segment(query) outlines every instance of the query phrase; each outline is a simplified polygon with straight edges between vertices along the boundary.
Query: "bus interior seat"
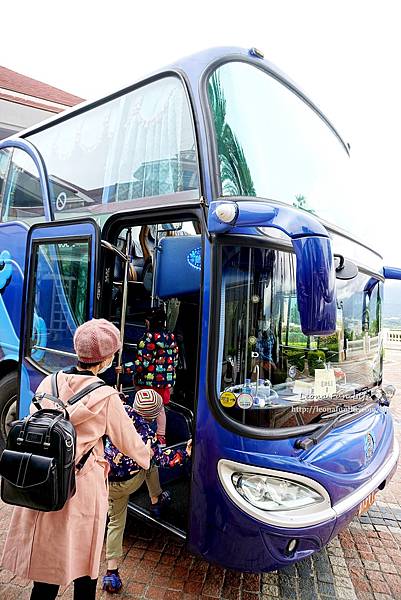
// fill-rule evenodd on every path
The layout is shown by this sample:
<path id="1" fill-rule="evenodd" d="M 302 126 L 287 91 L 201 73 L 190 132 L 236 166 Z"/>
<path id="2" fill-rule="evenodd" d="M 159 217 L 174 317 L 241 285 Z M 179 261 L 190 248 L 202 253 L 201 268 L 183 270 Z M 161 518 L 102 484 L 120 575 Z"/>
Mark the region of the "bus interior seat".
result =
<path id="1" fill-rule="evenodd" d="M 134 240 L 131 245 L 130 254 L 130 260 L 128 276 L 128 281 L 141 281 L 144 261 L 139 244 L 138 245 Z M 125 263 L 117 256 L 116 256 L 114 268 L 114 281 L 118 282 L 122 282 L 124 278 Z M 118 237 L 116 246 L 121 252 L 125 253 L 125 239 L 121 237 Z"/>
<path id="2" fill-rule="evenodd" d="M 155 283 L 155 295 L 160 298 L 170 298 L 183 296 L 200 291 L 201 269 L 201 239 L 200 235 L 187 236 L 165 237 L 160 240 L 159 244 L 160 250 L 158 254 Z M 176 275 L 172 277 L 172 272 Z"/>
<path id="3" fill-rule="evenodd" d="M 152 234 L 151 229 L 148 225 L 142 225 L 139 236 L 139 242 L 141 247 L 143 258 L 145 262 L 153 256 L 154 248 L 155 244 L 155 240 Z"/>

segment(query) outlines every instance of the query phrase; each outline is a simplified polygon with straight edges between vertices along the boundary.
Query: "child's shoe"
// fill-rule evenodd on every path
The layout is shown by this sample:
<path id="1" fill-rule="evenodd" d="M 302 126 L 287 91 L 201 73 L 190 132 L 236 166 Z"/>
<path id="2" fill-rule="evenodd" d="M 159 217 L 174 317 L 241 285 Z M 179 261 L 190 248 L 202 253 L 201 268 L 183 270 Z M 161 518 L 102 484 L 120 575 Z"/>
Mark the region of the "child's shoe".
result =
<path id="1" fill-rule="evenodd" d="M 112 594 L 121 592 L 122 586 L 122 582 L 117 570 L 112 572 L 108 571 L 106 575 L 103 578 L 103 585 L 102 589 L 107 592 Z"/>
<path id="2" fill-rule="evenodd" d="M 157 503 L 153 504 L 151 504 L 150 511 L 152 517 L 158 520 L 161 518 L 161 514 L 164 507 L 168 505 L 171 501 L 171 496 L 169 492 L 167 491 L 163 491 L 159 496 Z"/>

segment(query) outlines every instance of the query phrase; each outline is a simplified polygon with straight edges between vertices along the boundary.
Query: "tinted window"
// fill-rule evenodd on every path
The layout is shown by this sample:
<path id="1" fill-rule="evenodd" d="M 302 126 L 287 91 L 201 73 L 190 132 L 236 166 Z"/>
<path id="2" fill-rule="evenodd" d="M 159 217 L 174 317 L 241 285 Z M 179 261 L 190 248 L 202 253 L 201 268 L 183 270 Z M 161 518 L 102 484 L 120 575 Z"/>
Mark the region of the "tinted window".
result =
<path id="1" fill-rule="evenodd" d="M 4 188 L 3 196 L 2 215 L 2 221 L 11 221 L 16 220 L 28 222 L 36 222 L 45 220 L 45 216 L 42 196 L 39 175 L 35 163 L 27 153 L 20 149 L 14 149 L 10 166 L 8 172 L 7 184 Z"/>
<path id="2" fill-rule="evenodd" d="M 1 204 L 2 196 L 4 192 L 5 180 L 7 175 L 8 169 L 11 153 L 11 151 L 7 149 L 1 149 L 0 152 L 0 211 L 1 209 Z"/>
<path id="3" fill-rule="evenodd" d="M 353 221 L 359 222 L 361 215 L 357 203 L 349 203 L 349 158 L 343 146 L 333 132 L 311 108 L 284 85 L 263 71 L 245 63 L 233 62 L 224 65 L 217 69 L 210 79 L 208 89 L 215 129 L 222 191 L 223 196 L 256 196 L 281 201 L 311 212 L 334 223 L 348 228 Z"/>
<path id="4" fill-rule="evenodd" d="M 331 336 L 306 336 L 302 333 L 297 303 L 295 276 L 295 257 L 290 253 L 261 248 L 223 247 L 222 315 L 218 377 L 220 402 L 230 416 L 246 423 L 272 427 L 298 425 L 319 419 L 323 413 L 320 406 L 330 404 L 332 409 L 339 402 L 355 402 L 355 396 L 362 389 L 379 382 L 382 370 L 381 312 L 382 284 L 378 279 L 361 273 L 351 281 L 337 280 L 337 331 Z M 332 382 L 330 390 L 323 393 L 316 372 L 322 368 Z M 241 402 L 251 401 L 250 407 L 241 408 Z M 264 398 L 264 406 L 260 407 L 256 398 Z"/>
<path id="5" fill-rule="evenodd" d="M 71 240 L 60 243 L 43 243 L 34 245 L 34 263 L 33 296 L 31 302 L 33 313 L 31 317 L 30 342 L 28 346 L 28 355 L 49 370 L 55 370 L 71 364 L 71 358 L 55 352 L 55 350 L 68 353 L 74 353 L 73 342 L 73 336 L 77 327 L 87 319 L 88 311 L 88 270 L 90 255 L 89 241 L 75 241 Z"/>
<path id="6" fill-rule="evenodd" d="M 198 171 L 192 122 L 188 104 L 183 86 L 177 78 L 170 77 L 157 81 L 65 121 L 30 137 L 30 141 L 38 148 L 46 163 L 51 183 L 51 195 L 56 218 L 64 218 L 68 215 L 88 213 L 95 215 L 114 211 L 116 202 L 129 205 L 138 198 L 198 189 Z"/>

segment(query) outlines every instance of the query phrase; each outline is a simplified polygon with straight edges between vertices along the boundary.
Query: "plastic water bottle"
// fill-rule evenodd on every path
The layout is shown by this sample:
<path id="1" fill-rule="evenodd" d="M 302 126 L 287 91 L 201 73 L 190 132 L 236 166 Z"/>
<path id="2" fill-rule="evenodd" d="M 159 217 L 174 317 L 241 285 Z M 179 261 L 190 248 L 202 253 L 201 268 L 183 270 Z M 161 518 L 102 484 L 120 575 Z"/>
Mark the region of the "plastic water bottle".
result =
<path id="1" fill-rule="evenodd" d="M 251 388 L 250 379 L 245 379 L 245 384 L 242 389 L 242 393 L 252 394 L 251 393 Z"/>
<path id="2" fill-rule="evenodd" d="M 261 380 L 257 380 L 257 381 L 255 384 L 255 388 L 253 391 L 253 407 L 256 408 L 260 408 L 261 406 L 261 398 L 259 392 L 259 381 Z"/>
<path id="3" fill-rule="evenodd" d="M 260 408 L 264 408 L 267 405 L 271 403 L 270 398 L 271 383 L 267 380 L 259 379 L 258 382 L 258 390 L 259 404 Z"/>

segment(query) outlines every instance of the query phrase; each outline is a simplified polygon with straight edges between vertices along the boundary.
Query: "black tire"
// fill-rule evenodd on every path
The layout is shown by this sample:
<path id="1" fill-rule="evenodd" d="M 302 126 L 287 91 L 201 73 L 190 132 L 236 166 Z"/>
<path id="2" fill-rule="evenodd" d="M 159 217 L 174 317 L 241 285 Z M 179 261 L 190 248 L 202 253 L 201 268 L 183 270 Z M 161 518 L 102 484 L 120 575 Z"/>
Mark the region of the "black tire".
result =
<path id="1" fill-rule="evenodd" d="M 0 380 L 0 449 L 4 449 L 10 423 L 17 418 L 17 385 L 18 379 L 17 374 L 15 371 L 8 374 Z"/>

